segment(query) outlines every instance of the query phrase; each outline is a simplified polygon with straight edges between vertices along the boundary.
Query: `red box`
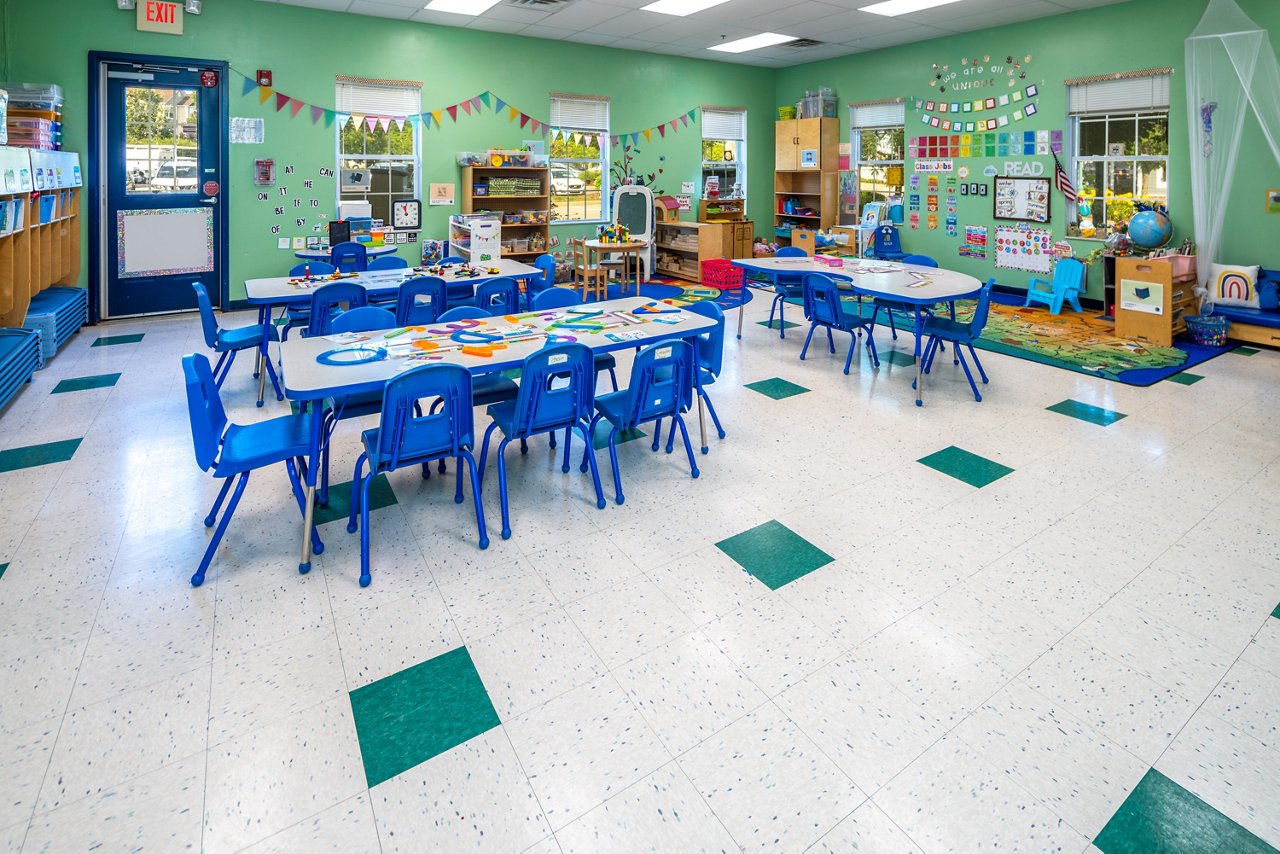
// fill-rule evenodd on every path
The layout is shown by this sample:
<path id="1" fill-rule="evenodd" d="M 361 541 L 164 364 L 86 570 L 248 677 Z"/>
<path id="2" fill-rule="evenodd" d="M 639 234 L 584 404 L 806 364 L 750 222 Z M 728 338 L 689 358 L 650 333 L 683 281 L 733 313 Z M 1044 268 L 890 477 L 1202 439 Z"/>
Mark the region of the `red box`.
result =
<path id="1" fill-rule="evenodd" d="M 743 286 L 744 276 L 744 270 L 725 259 L 710 259 L 702 262 L 701 273 L 702 284 L 722 290 L 734 290 L 739 289 Z"/>

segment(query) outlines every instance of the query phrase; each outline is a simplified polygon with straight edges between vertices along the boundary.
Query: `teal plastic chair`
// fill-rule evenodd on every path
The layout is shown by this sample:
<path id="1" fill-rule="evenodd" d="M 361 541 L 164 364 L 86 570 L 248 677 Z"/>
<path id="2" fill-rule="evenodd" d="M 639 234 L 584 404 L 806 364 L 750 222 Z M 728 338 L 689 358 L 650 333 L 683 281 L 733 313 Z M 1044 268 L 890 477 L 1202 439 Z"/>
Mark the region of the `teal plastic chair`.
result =
<path id="1" fill-rule="evenodd" d="M 1085 267 L 1079 260 L 1068 258 L 1057 261 L 1052 282 L 1036 278 L 1030 279 L 1024 307 L 1029 307 L 1033 302 L 1047 305 L 1052 314 L 1059 314 L 1065 300 L 1077 314 L 1083 311 L 1079 301 L 1079 295 L 1084 288 Z"/>

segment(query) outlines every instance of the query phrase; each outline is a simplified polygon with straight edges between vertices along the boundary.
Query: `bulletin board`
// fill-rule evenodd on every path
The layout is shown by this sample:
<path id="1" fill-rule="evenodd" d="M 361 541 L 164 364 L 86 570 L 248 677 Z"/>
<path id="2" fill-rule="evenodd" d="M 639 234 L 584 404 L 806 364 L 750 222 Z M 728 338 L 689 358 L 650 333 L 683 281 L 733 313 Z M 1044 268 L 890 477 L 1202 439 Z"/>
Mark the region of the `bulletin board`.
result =
<path id="1" fill-rule="evenodd" d="M 1006 176 L 999 176 L 994 179 L 993 217 L 998 220 L 1008 220 L 1046 223 L 1050 220 L 1049 205 L 1051 184 L 1049 178 L 1030 178 Z"/>

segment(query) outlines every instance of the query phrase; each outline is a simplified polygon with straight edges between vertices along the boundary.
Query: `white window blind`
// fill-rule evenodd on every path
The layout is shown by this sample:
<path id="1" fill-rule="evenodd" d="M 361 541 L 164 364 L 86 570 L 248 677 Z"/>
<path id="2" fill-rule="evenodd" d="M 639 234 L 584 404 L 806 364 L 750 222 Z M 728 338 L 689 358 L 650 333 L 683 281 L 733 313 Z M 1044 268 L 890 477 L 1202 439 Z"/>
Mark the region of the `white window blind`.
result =
<path id="1" fill-rule="evenodd" d="M 704 139 L 727 140 L 746 140 L 746 110 L 729 110 L 704 107 L 702 113 L 702 135 Z"/>
<path id="2" fill-rule="evenodd" d="M 381 81 L 338 78 L 336 93 L 336 108 L 338 112 L 387 116 L 407 116 L 419 113 L 421 109 L 421 84 L 410 81 Z"/>
<path id="3" fill-rule="evenodd" d="M 609 102 L 607 98 L 591 96 L 552 94 L 551 99 L 551 109 L 550 122 L 552 127 L 560 129 L 609 132 Z"/>
<path id="4" fill-rule="evenodd" d="M 855 129 L 895 127 L 905 126 L 903 103 L 894 101 L 877 103 L 855 104 L 850 104 L 851 127 Z"/>
<path id="5" fill-rule="evenodd" d="M 1159 111 L 1168 109 L 1170 100 L 1170 75 L 1166 69 L 1152 73 L 1140 72 L 1131 76 L 1086 78 L 1068 82 L 1068 110 L 1071 115 L 1124 112 Z"/>

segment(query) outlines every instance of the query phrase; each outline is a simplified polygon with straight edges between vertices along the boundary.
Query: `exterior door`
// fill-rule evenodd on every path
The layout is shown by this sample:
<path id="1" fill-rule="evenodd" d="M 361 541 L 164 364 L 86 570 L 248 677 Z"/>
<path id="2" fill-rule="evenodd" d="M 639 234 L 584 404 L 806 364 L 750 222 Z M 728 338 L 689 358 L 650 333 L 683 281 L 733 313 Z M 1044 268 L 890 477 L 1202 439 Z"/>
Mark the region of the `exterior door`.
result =
<path id="1" fill-rule="evenodd" d="M 223 292 L 224 216 L 220 210 L 225 194 L 223 170 L 225 68 L 131 62 L 102 62 L 99 165 L 104 202 L 100 223 L 102 316 L 110 318 L 190 310 L 197 306 L 191 283 L 202 282 L 216 306 Z"/>

